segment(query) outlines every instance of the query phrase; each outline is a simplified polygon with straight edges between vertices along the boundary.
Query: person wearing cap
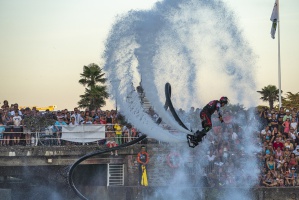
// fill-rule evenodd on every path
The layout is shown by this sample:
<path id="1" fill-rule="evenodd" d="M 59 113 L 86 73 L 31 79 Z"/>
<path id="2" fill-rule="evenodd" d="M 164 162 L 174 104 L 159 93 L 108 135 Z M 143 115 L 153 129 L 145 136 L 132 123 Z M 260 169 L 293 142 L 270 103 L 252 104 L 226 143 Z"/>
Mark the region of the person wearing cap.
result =
<path id="1" fill-rule="evenodd" d="M 286 185 L 291 186 L 289 185 L 295 186 L 297 177 L 296 169 L 295 167 L 291 167 L 291 169 L 289 175 L 285 177 L 286 181 Z"/>
<path id="2" fill-rule="evenodd" d="M 143 169 L 147 169 L 147 165 L 149 161 L 149 155 L 146 151 L 146 147 L 145 146 L 141 146 L 141 151 L 137 154 L 137 158 L 139 173 L 139 178 L 138 180 L 140 185 L 142 185 L 142 177 Z"/>
<path id="3" fill-rule="evenodd" d="M 57 144 L 60 145 L 61 145 L 61 141 L 60 140 L 62 132 L 62 126 L 67 126 L 67 125 L 64 120 L 64 117 L 62 116 L 57 116 L 57 120 L 58 119 L 55 123 L 53 129 L 54 136 L 55 134 L 57 139 Z"/>
<path id="4" fill-rule="evenodd" d="M 285 122 L 289 117 L 290 122 L 292 118 L 292 117 L 289 110 L 287 108 L 285 116 L 283 118 L 283 122 Z"/>
<path id="5" fill-rule="evenodd" d="M 93 123 L 94 124 L 101 124 L 100 121 L 100 117 L 99 116 L 95 116 Z"/>

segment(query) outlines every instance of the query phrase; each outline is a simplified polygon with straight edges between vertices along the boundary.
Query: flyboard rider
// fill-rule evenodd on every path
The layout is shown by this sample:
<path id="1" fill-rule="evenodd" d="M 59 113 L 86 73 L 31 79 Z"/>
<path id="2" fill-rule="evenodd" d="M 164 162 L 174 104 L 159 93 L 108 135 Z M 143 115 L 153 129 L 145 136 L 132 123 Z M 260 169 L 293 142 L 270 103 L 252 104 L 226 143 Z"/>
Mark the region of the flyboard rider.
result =
<path id="1" fill-rule="evenodd" d="M 222 114 L 220 107 L 224 107 L 228 102 L 229 101 L 227 97 L 224 96 L 219 99 L 221 100 L 213 100 L 208 103 L 202 110 L 200 113 L 200 117 L 202 122 L 202 130 L 200 131 L 198 130 L 194 135 L 196 139 L 196 141 L 194 142 L 198 143 L 194 145 L 196 145 L 200 142 L 201 142 L 203 137 L 212 129 L 212 124 L 211 117 L 214 112 L 217 111 L 220 122 L 223 123 Z"/>

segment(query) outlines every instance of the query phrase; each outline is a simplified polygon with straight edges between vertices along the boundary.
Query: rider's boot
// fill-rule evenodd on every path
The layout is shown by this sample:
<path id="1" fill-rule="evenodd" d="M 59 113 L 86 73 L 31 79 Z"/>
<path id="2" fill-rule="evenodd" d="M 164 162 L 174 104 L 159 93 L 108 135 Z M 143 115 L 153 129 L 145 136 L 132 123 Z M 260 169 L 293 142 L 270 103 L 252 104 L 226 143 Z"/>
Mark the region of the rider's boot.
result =
<path id="1" fill-rule="evenodd" d="M 205 128 L 200 131 L 199 130 L 195 132 L 194 136 L 196 137 L 197 141 L 197 142 L 201 142 L 203 138 L 209 130 L 209 128 L 207 127 Z"/>

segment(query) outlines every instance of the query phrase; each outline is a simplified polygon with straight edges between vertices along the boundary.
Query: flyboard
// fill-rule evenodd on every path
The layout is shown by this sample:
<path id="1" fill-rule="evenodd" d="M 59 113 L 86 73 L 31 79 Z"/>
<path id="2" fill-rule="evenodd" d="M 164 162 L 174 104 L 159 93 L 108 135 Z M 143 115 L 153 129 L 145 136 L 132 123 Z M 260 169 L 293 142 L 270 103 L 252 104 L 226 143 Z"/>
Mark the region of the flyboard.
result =
<path id="1" fill-rule="evenodd" d="M 169 109 L 172 114 L 174 118 L 178 123 L 180 126 L 189 131 L 191 132 L 189 133 L 193 133 L 191 129 L 190 131 L 181 120 L 177 114 L 173 106 L 171 99 L 171 87 L 170 83 L 167 82 L 165 85 L 165 95 L 166 101 L 164 107 L 166 111 L 169 107 Z M 189 147 L 193 148 L 198 145 L 199 142 L 196 136 L 192 134 L 187 134 L 187 139 Z M 160 117 L 157 121 L 157 123 L 161 123 L 162 119 Z"/>

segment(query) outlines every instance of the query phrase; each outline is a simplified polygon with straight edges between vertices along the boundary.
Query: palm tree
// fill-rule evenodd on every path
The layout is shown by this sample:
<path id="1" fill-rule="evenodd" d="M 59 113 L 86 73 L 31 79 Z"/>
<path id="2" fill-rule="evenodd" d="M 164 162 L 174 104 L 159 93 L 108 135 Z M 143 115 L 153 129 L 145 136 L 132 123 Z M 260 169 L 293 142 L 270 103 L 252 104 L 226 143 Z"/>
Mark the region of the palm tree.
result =
<path id="1" fill-rule="evenodd" d="M 80 74 L 81 78 L 78 82 L 84 86 L 88 86 L 85 89 L 85 93 L 82 95 L 80 95 L 81 98 L 78 104 L 80 108 L 88 108 L 91 110 L 100 107 L 104 106 L 106 104 L 105 99 L 106 99 L 110 96 L 109 95 L 106 90 L 108 88 L 104 85 L 97 85 L 100 84 L 105 84 L 106 80 L 106 78 L 104 78 L 105 73 L 102 73 L 102 69 L 97 65 L 93 63 L 83 67 L 83 73 Z"/>
<path id="2" fill-rule="evenodd" d="M 272 109 L 274 105 L 274 102 L 279 100 L 279 89 L 275 88 L 277 87 L 273 85 L 269 85 L 267 86 L 263 87 L 261 91 L 256 91 L 262 95 L 263 96 L 259 99 L 262 99 L 263 101 L 267 101 L 269 102 L 269 106 L 271 110 Z"/>
<path id="3" fill-rule="evenodd" d="M 287 92 L 286 97 L 287 98 L 283 98 L 282 101 L 282 102 L 285 107 L 289 107 L 289 108 L 293 107 L 297 107 L 298 109 L 299 105 L 299 92 L 298 92 L 294 94 L 291 92 Z"/>

